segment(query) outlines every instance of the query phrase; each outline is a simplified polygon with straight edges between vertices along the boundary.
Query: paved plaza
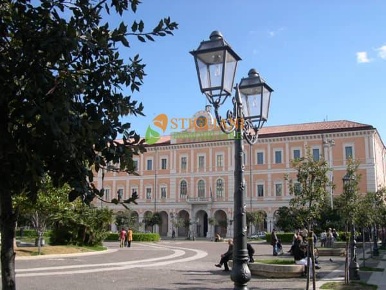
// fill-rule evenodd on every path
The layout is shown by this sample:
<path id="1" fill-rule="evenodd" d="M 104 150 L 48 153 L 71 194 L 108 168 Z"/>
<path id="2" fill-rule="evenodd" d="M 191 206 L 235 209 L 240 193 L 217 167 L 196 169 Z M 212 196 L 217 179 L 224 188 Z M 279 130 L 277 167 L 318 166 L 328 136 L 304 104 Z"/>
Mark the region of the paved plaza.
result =
<path id="1" fill-rule="evenodd" d="M 156 289 L 160 290 L 173 289 L 233 289 L 233 283 L 230 279 L 230 274 L 214 266 L 219 260 L 220 254 L 226 251 L 227 243 L 217 243 L 205 240 L 188 241 L 184 240 L 166 240 L 156 243 L 133 243 L 132 248 L 119 248 L 118 242 L 107 242 L 108 251 L 90 254 L 44 256 L 23 258 L 16 258 L 16 277 L 17 289 L 25 290 L 32 289 L 46 290 L 83 289 L 103 290 L 108 289 Z M 321 270 L 317 270 L 317 287 L 328 281 L 343 281 L 344 273 L 344 257 L 320 257 Z M 248 289 L 305 289 L 306 283 L 306 278 L 274 279 L 261 278 L 254 276 L 248 284 Z M 385 282 L 385 272 L 360 272 L 361 280 L 380 285 L 378 289 L 386 289 Z M 257 259 L 271 258 L 272 247 L 266 243 L 254 243 Z M 379 265 L 385 267 L 385 262 L 381 261 Z M 284 251 L 288 250 L 289 246 L 284 245 Z M 358 258 L 361 259 L 361 251 L 358 251 Z"/>

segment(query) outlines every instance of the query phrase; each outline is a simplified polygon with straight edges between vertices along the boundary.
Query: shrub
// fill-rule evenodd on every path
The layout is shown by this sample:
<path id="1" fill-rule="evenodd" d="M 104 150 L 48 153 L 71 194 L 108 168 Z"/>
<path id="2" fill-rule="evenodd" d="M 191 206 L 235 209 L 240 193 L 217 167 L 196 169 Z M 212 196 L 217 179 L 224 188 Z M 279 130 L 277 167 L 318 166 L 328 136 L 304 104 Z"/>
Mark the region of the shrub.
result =
<path id="1" fill-rule="evenodd" d="M 133 241 L 159 241 L 160 239 L 160 237 L 158 233 L 148 233 L 134 232 L 133 235 Z M 106 241 L 118 241 L 118 234 L 117 232 L 115 233 L 110 232 L 107 236 L 105 240 Z"/>

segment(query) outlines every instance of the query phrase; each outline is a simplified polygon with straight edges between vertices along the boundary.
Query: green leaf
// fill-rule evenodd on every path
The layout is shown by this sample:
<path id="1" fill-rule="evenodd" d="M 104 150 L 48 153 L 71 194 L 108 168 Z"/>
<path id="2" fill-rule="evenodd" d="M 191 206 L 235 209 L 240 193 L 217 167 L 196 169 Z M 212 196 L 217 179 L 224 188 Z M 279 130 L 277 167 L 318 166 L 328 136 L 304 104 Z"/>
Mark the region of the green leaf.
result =
<path id="1" fill-rule="evenodd" d="M 145 138 L 147 144 L 150 145 L 155 144 L 160 138 L 160 133 L 159 133 L 151 128 L 150 125 L 149 125 L 146 131 Z"/>

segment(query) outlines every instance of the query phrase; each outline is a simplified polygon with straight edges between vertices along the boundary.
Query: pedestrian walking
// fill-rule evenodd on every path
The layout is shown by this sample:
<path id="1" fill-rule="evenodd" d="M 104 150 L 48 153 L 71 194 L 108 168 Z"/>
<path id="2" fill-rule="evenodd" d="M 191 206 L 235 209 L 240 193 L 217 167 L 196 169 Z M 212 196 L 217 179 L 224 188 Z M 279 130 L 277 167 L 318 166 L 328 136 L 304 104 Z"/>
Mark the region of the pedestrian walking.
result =
<path id="1" fill-rule="evenodd" d="M 125 246 L 126 236 L 126 231 L 123 227 L 119 233 L 119 235 L 120 247 L 124 247 Z"/>
<path id="2" fill-rule="evenodd" d="M 127 247 L 131 247 L 131 243 L 133 239 L 133 233 L 130 227 L 127 232 Z"/>

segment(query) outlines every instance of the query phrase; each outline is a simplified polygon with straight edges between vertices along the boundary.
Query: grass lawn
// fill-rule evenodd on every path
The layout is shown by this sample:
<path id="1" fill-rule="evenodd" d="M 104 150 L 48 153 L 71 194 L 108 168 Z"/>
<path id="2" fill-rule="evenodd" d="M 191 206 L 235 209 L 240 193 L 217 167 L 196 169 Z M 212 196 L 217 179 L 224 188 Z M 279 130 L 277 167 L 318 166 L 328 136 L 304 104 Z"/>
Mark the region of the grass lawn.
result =
<path id="1" fill-rule="evenodd" d="M 63 254 L 82 253 L 86 252 L 101 251 L 106 249 L 107 248 L 101 246 L 97 247 L 90 247 L 68 246 L 54 246 L 46 245 L 42 247 L 41 248 L 41 255 Z M 16 249 L 15 247 L 16 257 L 25 256 L 34 256 L 38 255 L 38 247 L 17 247 Z"/>
<path id="2" fill-rule="evenodd" d="M 342 282 L 330 282 L 323 284 L 320 288 L 320 289 L 337 290 L 376 290 L 378 287 L 376 285 L 372 285 L 366 284 L 362 282 L 351 282 L 348 284 L 347 285 Z"/>
<path id="3" fill-rule="evenodd" d="M 283 258 L 285 259 L 273 259 L 259 260 L 255 260 L 255 262 L 266 264 L 273 264 L 284 265 L 288 265 L 295 264 L 294 260 L 293 259 L 289 259 Z"/>

